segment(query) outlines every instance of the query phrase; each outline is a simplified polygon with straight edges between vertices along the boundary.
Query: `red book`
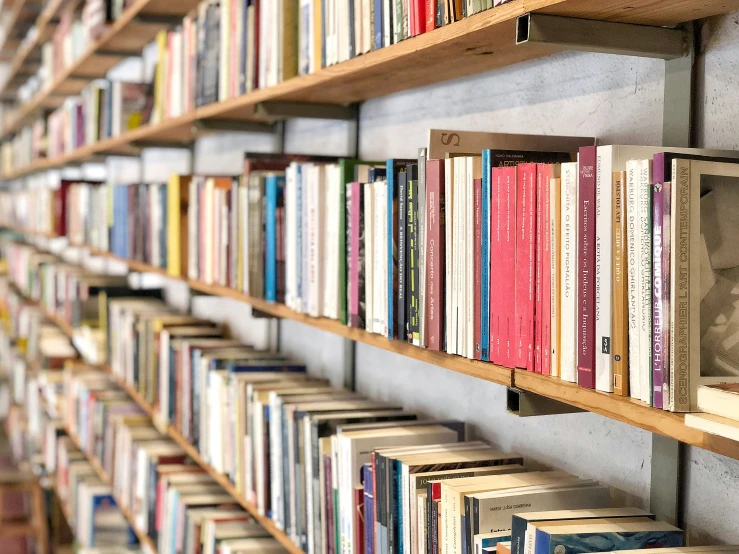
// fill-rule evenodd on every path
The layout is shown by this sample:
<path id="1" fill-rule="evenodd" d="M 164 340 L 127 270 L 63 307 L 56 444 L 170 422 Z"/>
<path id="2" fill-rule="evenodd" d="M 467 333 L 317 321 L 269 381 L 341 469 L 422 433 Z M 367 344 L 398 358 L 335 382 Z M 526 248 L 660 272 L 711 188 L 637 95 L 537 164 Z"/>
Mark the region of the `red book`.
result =
<path id="1" fill-rule="evenodd" d="M 516 359 L 514 346 L 515 334 L 516 289 L 515 285 L 516 269 L 516 255 L 517 173 L 515 165 L 493 169 L 494 173 L 501 170 L 500 193 L 498 200 L 498 209 L 502 212 L 500 252 L 500 279 L 496 282 L 491 279 L 491 285 L 498 289 L 501 306 L 500 326 L 501 340 L 501 364 L 513 368 L 516 364 Z"/>
<path id="2" fill-rule="evenodd" d="M 595 212 L 596 146 L 580 147 L 579 154 L 578 211 L 578 253 L 577 257 L 578 269 L 577 302 L 578 310 L 577 333 L 578 356 L 577 365 L 577 381 L 579 385 L 588 388 L 595 388 L 595 351 L 594 336 L 595 319 L 594 315 L 595 301 L 594 273 L 595 269 L 595 231 L 596 227 Z"/>
<path id="3" fill-rule="evenodd" d="M 541 374 L 551 375 L 551 311 L 552 307 L 551 274 L 551 227 L 550 182 L 553 175 L 553 165 L 543 164 L 537 167 L 537 177 L 541 185 L 541 195 L 540 200 L 542 219 L 541 245 L 542 257 L 541 286 L 541 316 L 538 321 L 540 330 L 537 334 L 541 352 Z"/>
<path id="4" fill-rule="evenodd" d="M 536 164 L 524 163 L 517 166 L 517 196 L 515 234 L 515 307 L 514 366 L 525 369 L 534 369 L 529 362 L 529 347 L 532 338 L 530 330 L 532 322 L 534 298 L 534 278 L 535 260 L 534 251 L 535 241 L 533 236 L 535 227 L 535 202 Z"/>
<path id="5" fill-rule="evenodd" d="M 54 191 L 53 202 L 53 227 L 51 231 L 58 236 L 66 236 L 67 232 L 67 211 L 69 192 L 72 182 L 63 180 L 60 184 L 59 188 Z"/>
<path id="6" fill-rule="evenodd" d="M 543 313 L 544 281 L 543 276 L 544 264 L 549 264 L 548 258 L 544 259 L 544 228 L 548 223 L 548 215 L 544 211 L 544 181 L 548 182 L 551 171 L 551 166 L 544 164 L 537 164 L 536 194 L 536 276 L 534 324 L 534 371 L 542 374 L 542 367 Z"/>
<path id="7" fill-rule="evenodd" d="M 425 5 L 425 21 L 424 25 L 426 33 L 436 28 L 436 15 L 437 7 L 436 0 L 426 0 Z"/>
<path id="8" fill-rule="evenodd" d="M 482 342 L 481 337 L 481 314 L 482 310 L 481 301 L 482 292 L 481 287 L 481 269 L 482 227 L 481 223 L 482 179 L 474 179 L 473 185 L 474 197 L 474 258 L 473 262 L 474 274 L 474 341 L 475 348 L 474 353 L 474 359 L 481 360 L 482 351 L 481 346 Z"/>
<path id="9" fill-rule="evenodd" d="M 426 177 L 427 235 L 426 239 L 428 249 L 426 259 L 427 268 L 426 275 L 426 308 L 428 349 L 438 351 L 443 348 L 444 326 L 444 320 L 445 254 L 445 189 L 444 160 L 433 159 L 426 162 Z"/>
<path id="10" fill-rule="evenodd" d="M 364 515 L 364 490 L 360 487 L 354 488 L 354 502 L 355 506 L 354 519 L 354 528 L 355 532 L 354 543 L 355 547 L 353 551 L 357 554 L 364 554 L 365 550 Z"/>
<path id="11" fill-rule="evenodd" d="M 412 0 L 412 4 L 414 4 L 414 9 L 413 14 L 414 19 L 412 37 L 424 33 L 426 30 L 426 0 Z"/>
<path id="12" fill-rule="evenodd" d="M 500 250 L 502 222 L 499 199 L 501 194 L 503 173 L 499 169 L 491 168 L 490 231 L 490 257 L 489 280 L 487 284 L 489 288 L 489 328 L 490 332 L 489 343 L 489 358 L 491 362 L 502 365 L 501 354 L 501 332 L 500 325 L 502 309 L 500 292 L 500 275 L 503 270 Z"/>

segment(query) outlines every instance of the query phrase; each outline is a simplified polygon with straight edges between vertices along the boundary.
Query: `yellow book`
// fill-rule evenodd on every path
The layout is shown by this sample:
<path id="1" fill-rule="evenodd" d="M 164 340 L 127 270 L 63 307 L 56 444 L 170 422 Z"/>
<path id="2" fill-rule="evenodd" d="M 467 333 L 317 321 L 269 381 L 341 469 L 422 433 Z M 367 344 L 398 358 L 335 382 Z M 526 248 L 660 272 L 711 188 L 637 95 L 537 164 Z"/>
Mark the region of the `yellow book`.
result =
<path id="1" fill-rule="evenodd" d="M 281 54 L 282 58 L 281 73 L 278 77 L 279 81 L 284 81 L 297 75 L 298 71 L 298 2 L 281 1 L 283 23 L 282 32 L 282 50 Z"/>
<path id="2" fill-rule="evenodd" d="M 187 221 L 187 217 L 189 198 L 189 184 L 192 177 L 174 174 L 169 178 L 167 186 L 167 271 L 172 277 L 187 276 L 188 250 L 188 237 L 189 231 Z"/>
<path id="3" fill-rule="evenodd" d="M 322 42 L 323 38 L 322 23 L 322 0 L 313 0 L 314 22 L 314 28 L 313 32 L 314 40 L 313 47 L 312 64 L 309 69 L 310 73 L 313 73 L 322 68 Z"/>
<path id="4" fill-rule="evenodd" d="M 155 76 L 155 83 L 153 119 L 153 123 L 157 123 L 163 120 L 164 106 L 164 95 L 166 83 L 166 67 L 168 34 L 166 30 L 162 30 L 157 33 L 156 39 L 158 51 L 157 59 L 158 59 Z"/>

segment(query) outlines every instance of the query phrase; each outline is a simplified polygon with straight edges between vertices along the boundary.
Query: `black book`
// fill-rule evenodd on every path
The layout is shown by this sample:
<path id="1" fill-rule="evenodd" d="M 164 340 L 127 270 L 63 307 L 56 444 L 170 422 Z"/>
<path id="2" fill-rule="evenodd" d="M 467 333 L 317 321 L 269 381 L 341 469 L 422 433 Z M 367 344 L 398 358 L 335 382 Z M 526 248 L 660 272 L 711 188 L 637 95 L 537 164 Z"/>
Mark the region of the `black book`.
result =
<path id="1" fill-rule="evenodd" d="M 420 345 L 420 270 L 419 257 L 420 253 L 419 236 L 419 224 L 418 220 L 419 208 L 417 168 L 416 163 L 408 166 L 409 176 L 409 182 L 408 186 L 409 200 L 408 204 L 409 252 L 410 269 L 408 285 L 410 330 L 410 342 Z"/>
<path id="2" fill-rule="evenodd" d="M 410 340 L 408 322 L 409 324 L 408 312 L 406 288 L 407 284 L 408 244 L 408 190 L 407 172 L 401 172 L 398 177 L 398 196 L 399 200 L 398 215 L 398 283 L 396 321 L 396 326 L 398 338 L 402 340 Z"/>

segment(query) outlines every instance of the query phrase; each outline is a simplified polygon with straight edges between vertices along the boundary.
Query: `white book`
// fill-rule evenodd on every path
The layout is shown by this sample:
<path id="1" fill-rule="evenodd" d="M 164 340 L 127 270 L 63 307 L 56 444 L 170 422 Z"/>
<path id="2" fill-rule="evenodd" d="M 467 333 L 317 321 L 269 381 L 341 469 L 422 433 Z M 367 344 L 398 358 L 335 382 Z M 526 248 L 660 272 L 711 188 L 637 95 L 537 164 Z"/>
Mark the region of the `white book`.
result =
<path id="1" fill-rule="evenodd" d="M 466 224 L 465 249 L 466 255 L 464 268 L 465 272 L 465 286 L 464 284 L 466 306 L 465 311 L 465 352 L 467 358 L 474 359 L 475 355 L 474 328 L 475 283 L 474 260 L 474 221 L 475 217 L 474 210 L 474 173 L 475 157 L 470 156 L 466 158 L 465 177 L 465 195 L 466 207 L 465 220 Z"/>
<path id="2" fill-rule="evenodd" d="M 382 335 L 386 334 L 388 312 L 387 289 L 387 231 L 387 180 L 381 180 L 372 184 L 373 189 L 374 243 L 372 263 L 374 272 L 373 281 L 374 290 L 373 295 L 373 332 Z"/>
<path id="3" fill-rule="evenodd" d="M 639 242 L 638 247 L 639 285 L 640 306 L 638 323 L 640 336 L 639 341 L 639 367 L 641 399 L 649 405 L 653 404 L 651 383 L 652 379 L 652 360 L 651 356 L 652 346 L 652 245 L 651 219 L 652 193 L 652 162 L 651 157 L 638 161 L 638 202 Z"/>
<path id="4" fill-rule="evenodd" d="M 188 90 L 183 87 L 183 46 L 183 35 L 181 30 L 176 32 L 172 33 L 171 64 L 171 69 L 172 73 L 171 78 L 173 82 L 170 88 L 171 94 L 171 98 L 167 100 L 170 112 L 170 117 L 177 117 L 183 113 L 182 101 L 183 99 L 183 90 Z"/>
<path id="5" fill-rule="evenodd" d="M 308 236 L 309 244 L 309 282 L 309 316 L 320 317 L 325 292 L 324 287 L 325 255 L 324 245 L 325 229 L 325 211 L 326 198 L 324 165 L 316 164 L 311 169 L 309 176 L 309 232 Z"/>
<path id="6" fill-rule="evenodd" d="M 325 167 L 325 187 L 326 191 L 325 206 L 325 216 L 322 220 L 326 230 L 325 243 L 325 275 L 323 309 L 323 316 L 334 319 L 339 319 L 339 286 L 340 226 L 340 192 L 341 172 L 339 164 L 330 164 Z"/>
<path id="7" fill-rule="evenodd" d="M 454 197 L 459 201 L 454 203 L 453 222 L 454 261 L 452 268 L 453 292 L 453 304 L 452 315 L 453 319 L 452 330 L 452 340 L 455 344 L 456 355 L 465 356 L 464 339 L 464 311 L 463 268 L 466 251 L 463 239 L 464 235 L 464 216 L 466 205 L 462 184 L 464 175 L 461 169 L 464 164 L 464 160 L 459 158 L 452 161 L 452 186 Z"/>
<path id="8" fill-rule="evenodd" d="M 256 57 L 254 54 L 257 43 L 255 36 L 256 19 L 255 6 L 252 4 L 247 7 L 247 50 L 246 73 L 246 85 L 245 89 L 247 93 L 252 91 L 254 87 L 255 77 L 254 72 Z"/>
<path id="9" fill-rule="evenodd" d="M 373 22 L 371 17 L 372 15 L 372 8 L 370 4 L 374 0 L 361 0 L 362 26 L 363 24 L 362 33 L 362 48 L 360 53 L 367 53 L 371 51 L 374 43 L 374 38 L 372 35 Z"/>
<path id="10" fill-rule="evenodd" d="M 285 174 L 286 178 L 284 194 L 285 216 L 285 303 L 288 308 L 296 311 L 296 305 L 295 301 L 297 288 L 296 247 L 296 224 L 297 220 L 296 207 L 296 175 L 297 169 L 295 163 L 291 163 L 286 169 Z"/>
<path id="11" fill-rule="evenodd" d="M 369 183 L 363 185 L 364 203 L 364 230 L 365 252 L 365 269 L 364 273 L 365 283 L 365 327 L 366 331 L 372 332 L 374 327 L 373 323 L 374 313 L 374 261 L 375 257 L 374 246 L 375 242 L 374 237 L 374 217 L 373 184 Z"/>
<path id="12" fill-rule="evenodd" d="M 283 459 L 282 422 L 281 397 L 273 390 L 269 395 L 270 416 L 269 425 L 270 457 L 270 474 L 271 478 L 270 483 L 270 492 L 272 512 L 271 517 L 275 524 L 278 528 L 284 530 L 283 487 Z"/>
<path id="13" fill-rule="evenodd" d="M 301 234 L 301 283 L 300 300 L 302 313 L 309 313 L 310 291 L 310 258 L 309 225 L 310 220 L 309 213 L 309 184 L 311 171 L 313 171 L 313 164 L 304 164 L 299 175 L 300 200 Z"/>
<path id="14" fill-rule="evenodd" d="M 611 316 L 613 303 L 612 292 L 612 187 L 613 189 L 611 146 L 597 146 L 595 219 L 596 223 L 595 235 L 595 336 L 595 386 L 598 391 L 613 392 L 613 361 L 611 351 L 612 321 Z"/>
<path id="15" fill-rule="evenodd" d="M 231 18 L 231 2 L 236 0 L 221 0 L 220 7 L 220 31 L 219 35 L 220 43 L 220 50 L 218 74 L 219 78 L 218 89 L 218 97 L 219 101 L 225 101 L 228 97 L 228 88 L 230 69 L 229 65 L 230 57 L 230 42 L 233 38 L 229 25 Z"/>
<path id="16" fill-rule="evenodd" d="M 249 211 L 248 192 L 247 188 L 241 184 L 238 189 L 238 207 L 239 225 L 240 229 L 239 234 L 239 249 L 242 254 L 242 266 L 241 270 L 242 282 L 242 292 L 248 293 L 249 289 L 249 258 L 248 254 L 249 234 L 249 220 L 248 215 Z"/>
<path id="17" fill-rule="evenodd" d="M 642 398 L 641 387 L 642 380 L 639 375 L 640 367 L 640 335 L 638 327 L 638 314 L 641 304 L 641 298 L 639 294 L 637 285 L 640 281 L 638 258 L 638 251 L 640 228 L 638 221 L 639 186 L 638 171 L 638 161 L 629 159 L 626 164 L 627 181 L 626 186 L 626 217 L 627 233 L 626 237 L 629 329 L 629 383 L 630 397 L 638 399 Z"/>
<path id="18" fill-rule="evenodd" d="M 550 220 L 550 268 L 551 282 L 550 291 L 551 313 L 550 323 L 551 347 L 550 373 L 554 377 L 560 377 L 560 357 L 561 353 L 560 334 L 561 294 L 560 295 L 561 276 L 561 178 L 552 178 L 550 182 Z"/>
<path id="19" fill-rule="evenodd" d="M 447 221 L 445 228 L 445 293 L 444 297 L 445 321 L 446 351 L 451 354 L 456 354 L 456 350 L 454 342 L 452 338 L 454 303 L 453 270 L 455 257 L 454 259 L 453 222 Z M 454 160 L 448 157 L 445 161 L 445 209 L 447 214 L 454 214 L 454 204 L 452 170 Z"/>
<path id="20" fill-rule="evenodd" d="M 576 162 L 562 164 L 561 169 L 561 250 L 560 331 L 560 377 L 564 380 L 576 383 L 577 351 L 576 345 L 577 303 L 577 239 L 578 203 L 578 166 Z"/>

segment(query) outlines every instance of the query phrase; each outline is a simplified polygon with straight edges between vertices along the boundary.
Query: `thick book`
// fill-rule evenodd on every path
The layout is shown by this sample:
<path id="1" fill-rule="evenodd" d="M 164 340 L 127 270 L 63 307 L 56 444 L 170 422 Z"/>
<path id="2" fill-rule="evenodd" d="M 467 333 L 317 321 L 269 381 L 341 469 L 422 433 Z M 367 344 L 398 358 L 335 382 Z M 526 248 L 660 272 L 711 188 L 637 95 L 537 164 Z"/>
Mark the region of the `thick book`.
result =
<path id="1" fill-rule="evenodd" d="M 577 384 L 587 388 L 595 388 L 595 288 L 595 236 L 596 166 L 596 146 L 580 148 L 578 164 L 579 177 L 578 186 L 578 255 L 577 303 L 578 307 L 577 328 Z"/>
<path id="2" fill-rule="evenodd" d="M 613 319 L 611 334 L 611 348 L 613 360 L 613 393 L 623 396 L 629 396 L 629 345 L 628 292 L 626 268 L 626 208 L 625 203 L 626 171 L 613 172 L 612 227 L 613 231 L 612 260 Z"/>
<path id="3" fill-rule="evenodd" d="M 712 385 L 703 385 L 698 387 L 696 398 L 697 407 L 700 411 L 727 418 L 739 421 L 739 384 L 735 383 L 724 383 Z"/>
<path id="4" fill-rule="evenodd" d="M 426 260 L 427 264 L 426 279 L 427 302 L 426 312 L 428 320 L 427 325 L 427 345 L 430 350 L 440 351 L 444 349 L 444 337 L 445 329 L 444 318 L 445 262 L 446 258 L 445 249 L 446 242 L 445 237 L 446 232 L 445 219 L 445 177 L 443 160 L 428 160 L 426 166 L 427 200 L 427 253 Z"/>

